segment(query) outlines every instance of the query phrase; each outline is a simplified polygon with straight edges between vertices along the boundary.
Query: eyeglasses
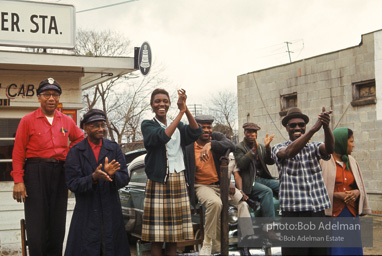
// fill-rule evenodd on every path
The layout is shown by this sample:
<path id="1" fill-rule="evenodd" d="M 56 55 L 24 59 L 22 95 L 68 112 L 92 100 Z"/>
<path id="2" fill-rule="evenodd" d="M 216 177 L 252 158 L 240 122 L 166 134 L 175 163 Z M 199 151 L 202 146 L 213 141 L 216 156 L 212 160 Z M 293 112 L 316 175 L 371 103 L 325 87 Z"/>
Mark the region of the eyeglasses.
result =
<path id="1" fill-rule="evenodd" d="M 287 125 L 291 128 L 296 128 L 294 127 L 299 126 L 301 128 L 305 127 L 306 124 L 302 122 L 298 123 L 288 123 Z"/>
<path id="2" fill-rule="evenodd" d="M 41 95 L 47 100 L 51 98 L 52 96 L 54 100 L 58 100 L 60 97 L 60 95 L 55 93 L 56 94 L 52 94 L 43 93 L 39 94 Z"/>
<path id="3" fill-rule="evenodd" d="M 102 123 L 100 124 L 93 124 L 87 125 L 92 129 L 99 129 L 100 128 L 105 129 L 106 127 L 106 123 Z"/>

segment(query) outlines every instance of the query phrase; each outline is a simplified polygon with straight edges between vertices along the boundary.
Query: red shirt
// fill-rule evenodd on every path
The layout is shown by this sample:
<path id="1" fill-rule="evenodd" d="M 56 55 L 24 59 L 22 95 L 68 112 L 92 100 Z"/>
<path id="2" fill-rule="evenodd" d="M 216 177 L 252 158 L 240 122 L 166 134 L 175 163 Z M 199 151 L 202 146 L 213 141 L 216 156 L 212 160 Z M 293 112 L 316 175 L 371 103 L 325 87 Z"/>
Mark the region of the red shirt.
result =
<path id="1" fill-rule="evenodd" d="M 50 124 L 40 108 L 24 116 L 21 120 L 17 130 L 13 152 L 12 159 L 12 163 L 13 169 L 11 173 L 15 183 L 23 183 L 24 167 L 25 159 L 33 157 L 50 158 L 65 161 L 69 149 L 68 144 L 69 139 L 71 142 L 70 147 L 84 139 L 84 135 L 71 118 L 56 110 L 55 113 L 52 125 Z"/>
<path id="2" fill-rule="evenodd" d="M 336 178 L 334 192 L 343 192 L 352 190 L 356 188 L 356 185 L 354 177 L 350 169 L 348 170 L 345 169 L 345 164 L 341 165 L 336 161 L 337 170 L 336 171 Z M 345 206 L 346 205 L 350 212 L 351 212 L 353 216 L 357 216 L 357 209 L 356 202 L 359 202 L 358 201 L 347 204 L 343 201 L 335 198 L 333 200 L 333 211 L 332 216 L 337 216 L 341 213 Z"/>
<path id="3" fill-rule="evenodd" d="M 98 159 L 99 155 L 102 145 L 102 140 L 101 140 L 99 145 L 94 144 L 88 139 L 90 138 L 87 138 L 88 142 L 91 147 L 93 152 L 96 159 L 97 164 L 98 163 Z"/>

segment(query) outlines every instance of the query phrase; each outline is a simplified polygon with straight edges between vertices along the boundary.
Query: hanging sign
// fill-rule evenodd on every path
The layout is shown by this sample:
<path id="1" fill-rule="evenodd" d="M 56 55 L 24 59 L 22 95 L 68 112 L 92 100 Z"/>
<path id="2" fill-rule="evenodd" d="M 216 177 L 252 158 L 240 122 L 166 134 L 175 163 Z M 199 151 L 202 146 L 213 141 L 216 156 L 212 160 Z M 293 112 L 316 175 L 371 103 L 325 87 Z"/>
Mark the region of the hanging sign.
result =
<path id="1" fill-rule="evenodd" d="M 146 42 L 144 42 L 140 48 L 139 54 L 138 57 L 138 65 L 142 75 L 146 76 L 149 72 L 151 68 L 152 62 L 152 54 L 150 45 Z"/>

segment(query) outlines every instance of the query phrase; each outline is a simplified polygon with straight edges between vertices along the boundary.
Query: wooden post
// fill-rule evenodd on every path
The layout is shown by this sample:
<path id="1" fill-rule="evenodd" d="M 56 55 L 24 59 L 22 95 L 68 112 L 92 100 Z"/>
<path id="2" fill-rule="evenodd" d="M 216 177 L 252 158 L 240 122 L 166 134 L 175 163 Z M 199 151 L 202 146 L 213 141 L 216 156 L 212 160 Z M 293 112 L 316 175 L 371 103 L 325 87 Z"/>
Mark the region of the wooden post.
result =
<path id="1" fill-rule="evenodd" d="M 228 233 L 228 204 L 229 188 L 228 171 L 228 167 L 229 159 L 228 157 L 230 150 L 228 149 L 225 155 L 226 156 L 221 157 L 220 160 L 220 190 L 222 203 L 221 222 L 221 255 L 228 255 L 229 244 Z"/>
<path id="2" fill-rule="evenodd" d="M 22 251 L 22 256 L 27 256 L 27 252 L 26 248 L 27 244 L 26 235 L 26 227 L 25 220 L 23 219 L 20 220 L 21 232 L 21 237 L 22 249 L 21 247 Z"/>

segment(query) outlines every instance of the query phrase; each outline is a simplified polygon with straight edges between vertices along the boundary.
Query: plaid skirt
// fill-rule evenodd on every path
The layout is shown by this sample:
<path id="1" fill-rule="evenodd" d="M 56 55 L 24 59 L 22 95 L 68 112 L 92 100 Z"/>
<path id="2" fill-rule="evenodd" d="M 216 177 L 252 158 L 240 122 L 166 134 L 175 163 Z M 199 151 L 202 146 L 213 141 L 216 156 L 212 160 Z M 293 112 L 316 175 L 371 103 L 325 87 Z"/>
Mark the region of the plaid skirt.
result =
<path id="1" fill-rule="evenodd" d="M 190 206 L 184 174 L 184 172 L 170 174 L 166 184 L 159 183 L 151 180 L 147 180 L 146 188 L 142 226 L 142 240 L 150 242 L 176 242 L 189 239 L 193 239 L 193 231 Z"/>

